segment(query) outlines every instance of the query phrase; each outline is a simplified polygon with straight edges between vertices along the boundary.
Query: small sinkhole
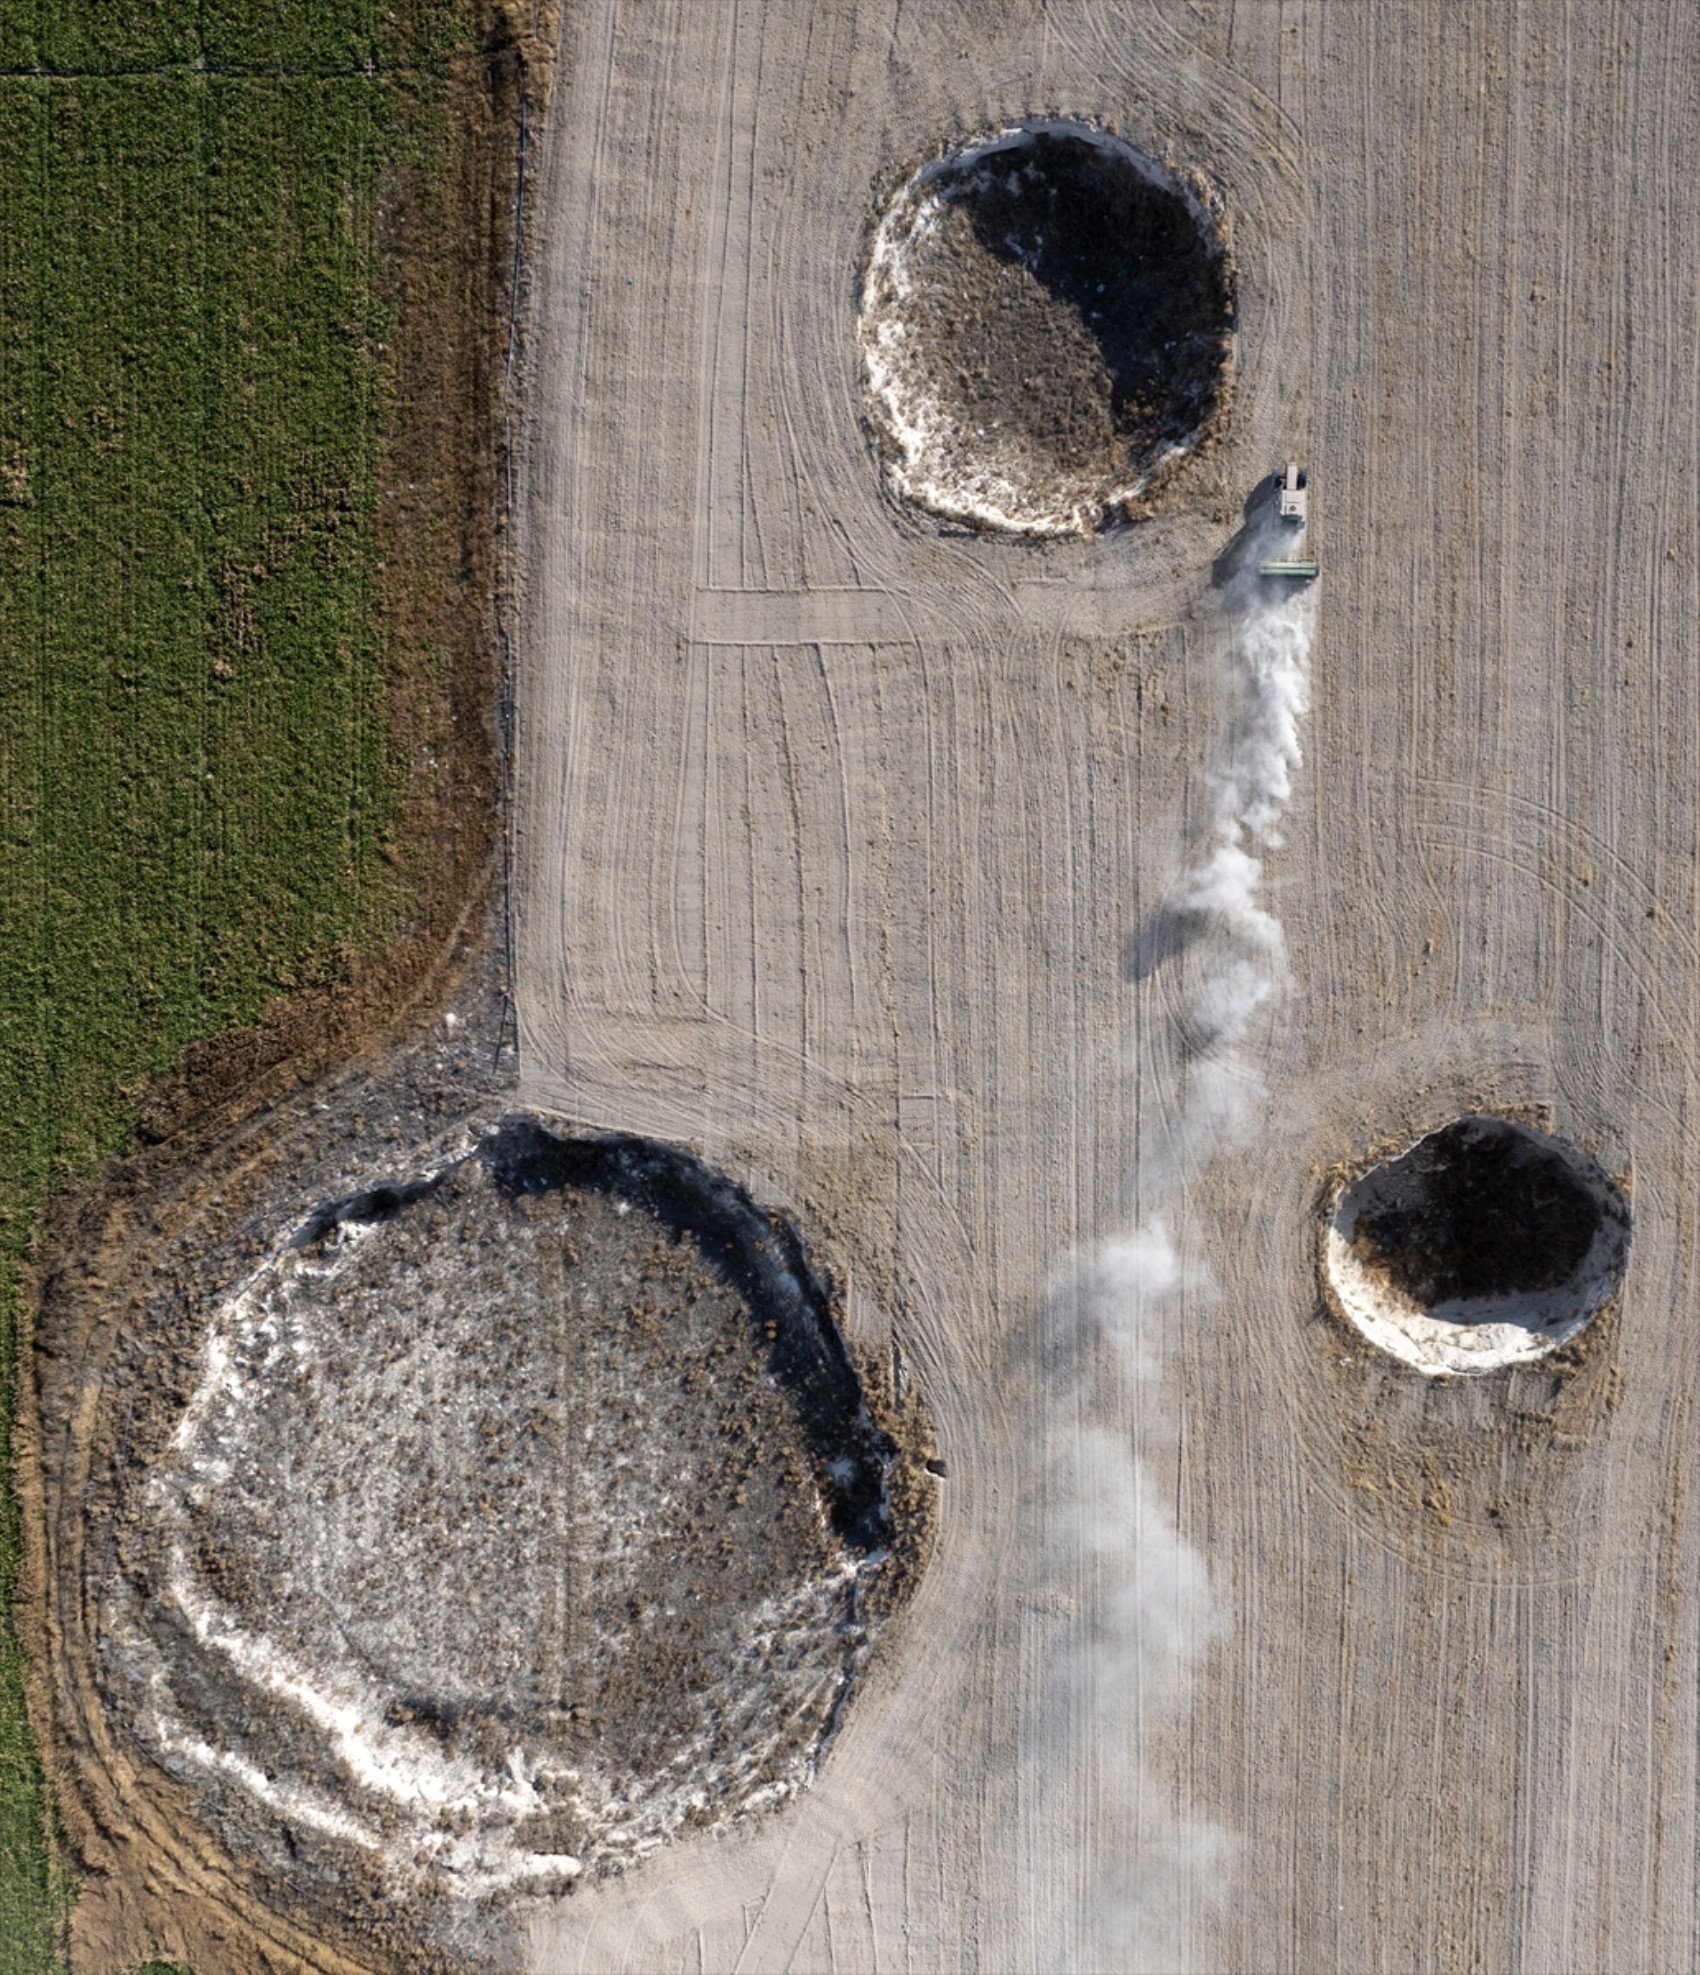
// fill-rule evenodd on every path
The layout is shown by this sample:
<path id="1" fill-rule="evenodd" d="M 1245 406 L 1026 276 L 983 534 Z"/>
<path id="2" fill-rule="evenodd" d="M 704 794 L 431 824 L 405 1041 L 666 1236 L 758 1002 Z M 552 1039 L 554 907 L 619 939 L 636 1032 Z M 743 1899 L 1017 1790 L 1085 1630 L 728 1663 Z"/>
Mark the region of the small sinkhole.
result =
<path id="1" fill-rule="evenodd" d="M 1492 1114 L 1465 1114 L 1339 1188 L 1328 1210 L 1323 1231 L 1324 1270 L 1345 1314 L 1378 1346 L 1427 1373 L 1479 1372 L 1544 1354 L 1575 1335 L 1615 1294 L 1627 1259 L 1631 1215 L 1622 1191 L 1591 1156 L 1560 1139 Z"/>

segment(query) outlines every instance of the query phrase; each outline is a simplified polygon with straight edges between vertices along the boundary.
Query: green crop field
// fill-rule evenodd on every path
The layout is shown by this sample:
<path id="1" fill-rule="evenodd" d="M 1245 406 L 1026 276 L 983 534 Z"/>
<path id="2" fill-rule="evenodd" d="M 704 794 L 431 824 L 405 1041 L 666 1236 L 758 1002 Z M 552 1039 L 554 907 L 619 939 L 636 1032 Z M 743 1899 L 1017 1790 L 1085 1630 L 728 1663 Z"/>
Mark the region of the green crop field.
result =
<path id="1" fill-rule="evenodd" d="M 189 1042 L 254 1019 L 280 990 L 334 977 L 342 954 L 380 944 L 409 911 L 391 844 L 401 773 L 385 726 L 386 632 L 375 528 L 386 421 L 395 386 L 386 369 L 380 201 L 399 158 L 426 172 L 446 145 L 446 64 L 473 24 L 469 4 L 382 8 L 333 0 L 14 0 L 0 12 L 0 1067 L 0 1409 L 10 1433 L 20 1295 L 48 1199 L 124 1144 L 145 1079 L 174 1065 Z M 0 1639 L 0 1971 L 52 1969 L 66 1901 L 22 1704 L 18 1637 L 9 1623 Z M 17 1508 L 7 1497 L 0 1534 L 0 1595 L 10 1613 L 18 1549 Z"/>

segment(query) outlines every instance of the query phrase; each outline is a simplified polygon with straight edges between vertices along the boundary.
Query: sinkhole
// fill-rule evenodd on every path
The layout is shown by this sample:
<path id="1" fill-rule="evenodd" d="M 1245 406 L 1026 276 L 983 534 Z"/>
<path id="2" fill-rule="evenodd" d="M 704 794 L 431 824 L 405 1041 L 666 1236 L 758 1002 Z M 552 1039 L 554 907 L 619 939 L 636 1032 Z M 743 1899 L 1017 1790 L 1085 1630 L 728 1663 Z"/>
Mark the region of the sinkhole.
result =
<path id="1" fill-rule="evenodd" d="M 1340 1187 L 1324 1215 L 1322 1264 L 1344 1314 L 1377 1346 L 1425 1373 L 1474 1373 L 1543 1355 L 1571 1338 L 1610 1301 L 1624 1274 L 1632 1218 L 1621 1189 L 1591 1156 L 1562 1140 L 1502 1116 L 1472 1113 L 1454 1119 Z"/>
<path id="2" fill-rule="evenodd" d="M 342 1912 L 357 1867 L 387 1887 L 484 1897 L 625 1867 L 671 1838 L 786 1798 L 810 1779 L 901 1583 L 902 1531 L 889 1484 L 898 1447 L 876 1420 L 825 1282 L 790 1223 L 682 1148 L 628 1136 L 569 1135 L 516 1115 L 446 1162 L 373 1181 L 304 1215 L 249 1275 L 193 1320 L 181 1375 L 140 1396 L 94 1596 L 103 1683 L 116 1716 L 159 1764 L 190 1788 L 227 1845 Z"/>
<path id="3" fill-rule="evenodd" d="M 1083 123 L 1030 120 L 928 162 L 903 185 L 877 225 L 864 282 L 860 330 L 876 430 L 897 492 L 940 515 L 978 527 L 1042 535 L 1088 532 L 1118 518 L 1164 466 L 1198 443 L 1223 406 L 1234 309 L 1232 273 L 1209 208 L 1177 173 L 1121 140 Z"/>

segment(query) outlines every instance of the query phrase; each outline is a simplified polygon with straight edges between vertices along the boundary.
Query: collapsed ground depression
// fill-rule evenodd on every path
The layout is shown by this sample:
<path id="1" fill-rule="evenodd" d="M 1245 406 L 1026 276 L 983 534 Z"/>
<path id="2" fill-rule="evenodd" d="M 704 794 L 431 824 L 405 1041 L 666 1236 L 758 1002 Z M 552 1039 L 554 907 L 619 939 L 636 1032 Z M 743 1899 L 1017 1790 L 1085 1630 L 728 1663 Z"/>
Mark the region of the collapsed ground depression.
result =
<path id="1" fill-rule="evenodd" d="M 903 1508 L 909 1469 L 837 1328 L 834 1294 L 789 1223 L 681 1148 L 626 1136 L 564 1134 L 531 1115 L 493 1115 L 430 1135 L 413 1160 L 336 1164 L 346 1183 L 304 1214 L 271 1208 L 271 1237 L 213 1240 L 191 1220 L 174 1250 L 153 1257 L 104 1383 L 79 1581 L 102 1711 L 141 1779 L 187 1811 L 278 1911 L 372 1947 L 380 1917 L 403 1966 L 478 1965 L 499 1939 L 506 1900 L 623 1869 L 668 1840 L 778 1803 L 809 1782 L 881 1627 L 912 1579 L 914 1524 Z M 337 1104 L 365 1144 L 375 1109 L 419 1123 L 420 1089 L 396 1084 Z M 466 1051 L 436 1071 L 447 1096 Z"/>
<path id="2" fill-rule="evenodd" d="M 1093 126 L 1036 119 L 928 163 L 901 188 L 875 232 L 864 288 L 861 333 L 877 432 L 897 491 L 944 516 L 995 529 L 1050 535 L 1091 530 L 1122 514 L 1162 467 L 1201 441 L 1221 408 L 1234 306 L 1230 271 L 1209 210 L 1197 192 L 1159 162 Z"/>
<path id="3" fill-rule="evenodd" d="M 1346 1316 L 1378 1346 L 1426 1373 L 1479 1372 L 1545 1354 L 1577 1334 L 1615 1295 L 1627 1258 L 1631 1215 L 1621 1189 L 1590 1156 L 1563 1141 L 1501 1116 L 1470 1113 L 1432 1131 L 1395 1157 L 1376 1164 L 1336 1190 L 1322 1232 L 1326 1277 Z"/>

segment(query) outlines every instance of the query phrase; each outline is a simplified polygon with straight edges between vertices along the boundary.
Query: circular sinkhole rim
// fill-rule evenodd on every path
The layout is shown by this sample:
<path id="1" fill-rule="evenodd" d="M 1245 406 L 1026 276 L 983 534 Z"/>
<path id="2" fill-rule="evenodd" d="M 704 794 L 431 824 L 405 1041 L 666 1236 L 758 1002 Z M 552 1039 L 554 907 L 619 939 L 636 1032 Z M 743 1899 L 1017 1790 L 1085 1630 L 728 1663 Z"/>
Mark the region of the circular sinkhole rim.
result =
<path id="1" fill-rule="evenodd" d="M 750 1356 L 783 1395 L 800 1460 L 812 1471 L 828 1556 L 823 1574 L 778 1581 L 767 1567 L 725 1650 L 734 1658 L 786 1617 L 781 1595 L 794 1588 L 819 1605 L 849 1601 L 829 1625 L 808 1608 L 799 1621 L 821 1639 L 831 1706 L 772 1714 L 759 1752 L 774 1768 L 740 1796 L 744 1745 L 734 1724 L 711 1748 L 701 1787 L 724 1825 L 807 1789 L 858 1692 L 873 1631 L 908 1600 L 913 1584 L 869 1611 L 904 1529 L 888 1484 L 901 1448 L 872 1409 L 865 1375 L 844 1334 L 838 1291 L 793 1221 L 687 1147 L 641 1135 L 581 1130 L 524 1110 L 481 1122 L 441 1156 L 426 1155 L 284 1218 L 263 1255 L 192 1321 L 194 1378 L 184 1393 L 162 1386 L 154 1401 L 172 1422 L 146 1468 L 126 1472 L 119 1500 L 149 1509 L 156 1553 L 187 1587 L 182 1624 L 157 1630 L 157 1595 L 138 1606 L 129 1569 L 94 1560 L 88 1582 L 103 1613 L 97 1675 L 105 1707 L 126 1722 L 155 1766 L 181 1779 L 185 1760 L 208 1777 L 196 1815 L 235 1853 L 270 1868 L 240 1833 L 251 1816 L 288 1830 L 290 1848 L 309 1839 L 349 1847 L 388 1883 L 463 1898 L 501 1897 L 574 1881 L 586 1870 L 623 1870 L 686 1829 L 696 1777 L 673 1760 L 656 1770 L 613 1768 L 584 1856 L 533 1844 L 511 1796 L 524 1796 L 544 1769 L 565 1774 L 544 1726 L 512 1714 L 514 1743 L 528 1751 L 529 1770 L 492 1768 L 483 1747 L 451 1741 L 461 1724 L 492 1736 L 509 1718 L 499 1672 L 487 1697 L 442 1694 L 375 1656 L 355 1637 L 335 1666 L 280 1632 L 271 1616 L 206 1593 L 199 1556 L 175 1557 L 175 1525 L 194 1521 L 197 1441 L 178 1442 L 208 1392 L 234 1397 L 227 1337 L 241 1327 L 265 1337 L 287 1361 L 307 1320 L 328 1324 L 335 1277 L 360 1246 L 431 1202 L 458 1175 L 483 1176 L 491 1195 L 466 1206 L 489 1225 L 531 1197 L 566 1190 L 603 1195 L 618 1215 L 637 1209 L 721 1279 L 748 1318 Z M 214 1744 L 175 1697 L 193 1685 L 198 1657 L 216 1665 L 231 1691 L 280 1698 L 295 1712 L 279 1742 L 262 1706 L 231 1718 L 231 1736 Z M 315 1282 L 312 1311 L 282 1330 L 257 1299 Z M 266 1749 L 295 1748 L 291 1767 L 250 1761 L 256 1733 Z M 465 1820 L 447 1827 L 427 1814 L 439 1800 Z M 435 1798 L 412 1778 L 429 1770 L 428 1782 L 459 1793 Z M 163 1681 L 136 1679 L 145 1657 L 157 1662 Z M 337 1766 L 358 1788 L 325 1786 Z M 585 1787 L 595 1793 L 605 1780 L 592 1764 Z"/>
<path id="2" fill-rule="evenodd" d="M 1234 341 L 1238 326 L 1238 286 L 1220 198 L 1196 174 L 1176 167 L 1088 115 L 1036 114 L 1006 119 L 979 135 L 951 140 L 879 196 L 863 259 L 857 295 L 857 328 L 868 420 L 887 480 L 904 502 L 939 521 L 978 532 L 1030 539 L 1093 536 L 1130 517 L 1133 506 L 1222 427 L 1230 400 Z M 1207 407 L 1196 425 L 1115 482 L 1088 493 L 1085 473 L 1072 501 L 1042 507 L 1034 494 L 990 469 L 964 471 L 953 485 L 936 480 L 925 459 L 947 417 L 931 417 L 920 392 L 902 387 L 902 366 L 893 353 L 907 340 L 894 308 L 914 292 L 904 255 L 927 230 L 926 192 L 942 177 L 1044 138 L 1070 139 L 1107 153 L 1185 209 L 1207 259 L 1222 266 L 1224 309 L 1220 326 L 1200 333 L 1218 344 L 1217 374 Z"/>
<path id="3" fill-rule="evenodd" d="M 1328 1300 L 1349 1325 L 1383 1353 L 1427 1376 L 1477 1376 L 1546 1358 L 1573 1340 L 1617 1300 L 1627 1269 L 1634 1220 L 1627 1185 L 1578 1144 L 1519 1117 L 1485 1108 L 1459 1112 L 1415 1136 L 1396 1151 L 1380 1154 L 1334 1182 L 1325 1193 L 1318 1216 L 1318 1258 Z M 1527 1141 L 1559 1160 L 1590 1196 L 1599 1216 L 1590 1245 L 1562 1283 L 1552 1287 L 1436 1305 L 1448 1310 L 1468 1301 L 1498 1313 L 1460 1322 L 1441 1316 L 1364 1260 L 1341 1223 L 1349 1202 L 1375 1177 L 1391 1175 L 1442 1133 L 1472 1125 L 1490 1126 Z"/>

